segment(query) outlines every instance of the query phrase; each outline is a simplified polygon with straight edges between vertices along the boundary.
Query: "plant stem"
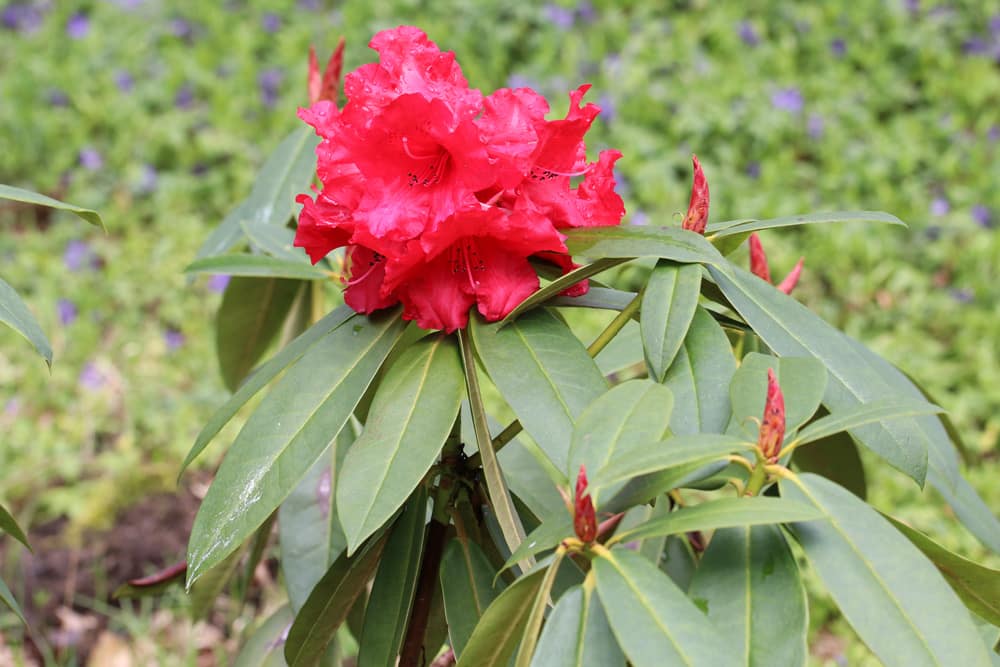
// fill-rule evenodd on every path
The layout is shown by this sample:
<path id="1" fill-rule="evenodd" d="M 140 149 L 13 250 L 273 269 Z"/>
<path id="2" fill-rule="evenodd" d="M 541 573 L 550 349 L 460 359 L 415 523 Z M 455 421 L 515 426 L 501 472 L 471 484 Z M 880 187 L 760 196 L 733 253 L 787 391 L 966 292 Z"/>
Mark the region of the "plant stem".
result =
<path id="1" fill-rule="evenodd" d="M 438 575 L 446 538 L 446 525 L 434 518 L 430 522 L 420 575 L 400 656 L 399 667 L 421 667 L 425 660 L 423 643 L 429 619 L 431 603 L 438 583 Z M 435 515 L 438 508 L 437 498 L 435 498 Z"/>

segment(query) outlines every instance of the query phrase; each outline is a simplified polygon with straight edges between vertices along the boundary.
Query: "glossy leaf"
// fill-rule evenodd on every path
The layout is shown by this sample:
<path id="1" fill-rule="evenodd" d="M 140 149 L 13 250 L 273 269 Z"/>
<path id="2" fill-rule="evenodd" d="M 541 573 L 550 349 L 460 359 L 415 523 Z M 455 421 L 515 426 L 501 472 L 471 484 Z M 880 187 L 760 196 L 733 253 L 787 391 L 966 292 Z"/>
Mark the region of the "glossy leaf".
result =
<path id="1" fill-rule="evenodd" d="M 0 184 L 0 199 L 4 199 L 71 212 L 90 224 L 105 228 L 102 218 L 96 211 L 60 201 L 42 194 L 8 185 Z"/>
<path id="2" fill-rule="evenodd" d="M 238 277 L 231 280 L 227 286 L 216 316 L 216 349 L 222 375 L 227 387 L 234 392 L 262 357 L 281 328 L 300 287 L 299 281 L 273 278 L 244 278 Z"/>
<path id="3" fill-rule="evenodd" d="M 281 225 L 273 225 L 259 222 L 243 221 L 242 226 L 245 233 L 253 248 L 274 258 L 311 266 L 311 261 L 303 248 L 294 246 L 295 231 Z M 316 273 L 322 273 L 317 268 Z"/>
<path id="4" fill-rule="evenodd" d="M 243 253 L 234 253 L 207 257 L 195 260 L 185 268 L 185 273 L 198 273 L 221 274 L 236 276 L 280 278 L 303 280 L 322 280 L 330 277 L 327 273 L 309 264 L 294 260 L 263 255 L 255 255 Z"/>
<path id="5" fill-rule="evenodd" d="M 946 549 L 923 533 L 890 516 L 883 515 L 898 530 L 932 561 L 956 593 L 970 610 L 993 625 L 1000 626 L 1000 571 L 986 567 L 963 557 Z"/>
<path id="6" fill-rule="evenodd" d="M 407 627 L 416 590 L 425 544 L 428 497 L 426 487 L 420 485 L 407 502 L 392 528 L 372 586 L 360 640 L 357 667 L 395 666 Z"/>
<path id="7" fill-rule="evenodd" d="M 661 260 L 652 271 L 643 294 L 641 310 L 641 327 L 643 346 L 651 377 L 658 382 L 662 382 L 665 375 L 678 353 L 690 327 L 698 302 L 702 275 L 700 266 L 693 264 L 680 264 Z"/>
<path id="8" fill-rule="evenodd" d="M 370 541 L 350 557 L 342 553 L 316 586 L 296 617 L 287 635 L 284 654 L 289 667 L 301 667 L 317 665 L 326 648 L 349 613 L 354 602 L 365 588 L 376 569 L 388 538 L 388 532 Z"/>
<path id="9" fill-rule="evenodd" d="M 780 358 L 753 352 L 746 355 L 732 379 L 730 393 L 735 427 L 740 435 L 756 440 L 759 422 L 764 412 L 767 389 L 767 374 L 769 369 L 773 369 L 784 396 L 786 419 L 786 433 L 791 433 L 811 418 L 819 406 L 826 390 L 827 372 L 822 363 L 815 358 L 789 356 Z"/>
<path id="10" fill-rule="evenodd" d="M 496 572 L 486 555 L 478 545 L 466 539 L 455 538 L 446 545 L 441 562 L 439 576 L 451 643 L 457 657 L 461 657 L 476 625 L 492 602 L 502 591 L 505 585 L 502 579 L 496 577 Z"/>
<path id="11" fill-rule="evenodd" d="M 319 458 L 346 422 L 403 328 L 397 310 L 369 318 L 358 317 L 327 334 L 309 349 L 273 388 L 250 417 L 228 452 L 195 518 L 188 549 L 188 585 L 195 581 L 200 574 L 222 560 L 257 528 L 280 505 Z"/>
<path id="12" fill-rule="evenodd" d="M 608 543 L 628 542 L 698 530 L 702 531 L 733 527 L 809 521 L 824 518 L 824 514 L 807 504 L 776 497 L 757 496 L 737 498 L 722 498 L 679 509 L 617 534 Z"/>
<path id="13" fill-rule="evenodd" d="M 292 623 L 294 615 L 289 605 L 284 605 L 271 614 L 264 622 L 251 633 L 233 662 L 231 667 L 284 667 L 285 663 L 283 652 L 285 641 L 285 633 Z"/>
<path id="14" fill-rule="evenodd" d="M 811 443 L 809 447 L 795 449 L 791 462 L 801 471 L 815 473 L 833 481 L 863 499 L 867 498 L 867 485 L 865 471 L 856 443 L 848 433 L 842 432 Z"/>
<path id="15" fill-rule="evenodd" d="M 14 518 L 1 503 L 0 505 L 0 530 L 9 534 L 20 542 L 30 550 L 31 548 L 26 536 Z"/>
<path id="16" fill-rule="evenodd" d="M 212 230 L 195 255 L 195 260 L 220 255 L 226 253 L 238 244 L 244 238 L 243 221 L 249 218 L 247 202 L 243 201 L 230 210 L 219 224 Z"/>
<path id="17" fill-rule="evenodd" d="M 894 397 L 863 404 L 852 409 L 834 412 L 811 423 L 798 434 L 794 440 L 797 445 L 804 445 L 840 432 L 850 431 L 859 427 L 876 422 L 941 412 L 941 408 L 925 401 L 919 401 Z"/>
<path id="18" fill-rule="evenodd" d="M 783 480 L 780 485 L 783 497 L 814 505 L 830 520 L 793 525 L 793 530 L 811 565 L 853 628 L 878 657 L 886 664 L 987 666 L 989 658 L 963 605 L 931 562 L 872 508 L 849 492 L 824 478 L 803 473 L 796 481 Z"/>
<path id="19" fill-rule="evenodd" d="M 659 560 L 659 566 L 681 590 L 687 591 L 697 569 L 698 561 L 688 540 L 685 535 L 670 535 L 665 538 L 662 550 L 662 555 Z M 642 541 L 643 548 L 652 541 L 660 538 L 648 538 Z M 666 502 L 658 503 L 659 505 L 668 506 Z M 642 553 L 646 556 L 646 549 L 642 548 Z"/>
<path id="20" fill-rule="evenodd" d="M 458 348 L 453 338 L 441 335 L 417 342 L 404 352 L 389 369 L 377 389 L 365 428 L 346 456 L 337 483 L 336 495 L 339 516 L 347 539 L 349 553 L 389 520 L 419 484 L 438 456 L 442 446 L 450 433 L 458 413 L 465 388 Z"/>
<path id="21" fill-rule="evenodd" d="M 682 263 L 700 263 L 709 264 L 725 262 L 718 251 L 700 234 L 674 227 L 632 226 L 624 225 L 611 227 L 582 227 L 565 230 L 566 244 L 571 255 L 590 259 L 656 257 Z"/>
<path id="22" fill-rule="evenodd" d="M 574 479 L 582 464 L 590 471 L 599 471 L 620 458 L 627 457 L 626 453 L 660 441 L 668 432 L 674 398 L 668 388 L 648 380 L 633 380 L 615 386 L 597 398 L 580 414 L 573 432 L 567 470 L 568 479 Z M 620 482 L 593 488 L 591 495 L 595 503 L 599 502 L 600 495 L 613 495 L 620 487 Z"/>
<path id="23" fill-rule="evenodd" d="M 629 260 L 621 259 L 604 259 L 578 267 L 567 273 L 555 279 L 527 297 L 505 316 L 501 322 L 501 327 L 515 319 L 522 313 L 557 296 L 561 292 L 571 287 L 579 282 Z"/>
<path id="24" fill-rule="evenodd" d="M 244 542 L 239 548 L 213 567 L 204 572 L 197 582 L 190 586 L 189 595 L 191 618 L 196 621 L 205 619 L 212 610 L 217 599 L 226 587 L 236 571 L 249 545 L 248 541 Z"/>
<path id="25" fill-rule="evenodd" d="M 0 602 L 2 602 L 19 618 L 21 622 L 25 624 L 27 623 L 22 610 L 8 587 L 1 577 L 0 579 Z"/>
<path id="26" fill-rule="evenodd" d="M 0 278 L 0 322 L 9 326 L 33 345 L 38 354 L 51 366 L 52 360 L 52 348 L 47 338 L 34 317 L 15 290 L 7 283 Z"/>
<path id="27" fill-rule="evenodd" d="M 510 556 L 501 568 L 500 573 L 505 571 L 519 562 L 554 548 L 563 540 L 574 535 L 573 521 L 567 512 L 557 512 L 547 518 L 533 530 L 527 536 Z"/>
<path id="28" fill-rule="evenodd" d="M 548 617 L 531 663 L 532 667 L 624 667 L 625 659 L 611 630 L 606 614 L 598 596 L 592 589 L 584 586 L 575 586 L 564 593 Z"/>
<path id="29" fill-rule="evenodd" d="M 546 568 L 543 580 L 537 591 L 528 616 L 514 663 L 514 667 L 530 667 L 531 661 L 553 589 L 560 566 L 566 553 L 561 549 L 556 551 Z"/>
<path id="30" fill-rule="evenodd" d="M 804 214 L 764 220 L 738 220 L 721 222 L 709 224 L 706 229 L 706 237 L 723 237 L 738 234 L 746 234 L 767 229 L 814 224 L 854 222 L 882 223 L 906 226 L 899 218 L 887 213 L 876 211 L 836 211 L 838 212 Z"/>
<path id="31" fill-rule="evenodd" d="M 635 298 L 635 293 L 621 290 L 591 286 L 586 294 L 576 297 L 560 296 L 554 297 L 547 303 L 552 306 L 590 308 L 621 311 Z"/>
<path id="32" fill-rule="evenodd" d="M 519 578 L 498 596 L 487 609 L 475 627 L 455 667 L 507 667 L 520 639 L 537 592 L 543 580 L 547 567 L 538 567 L 534 571 Z"/>
<path id="33" fill-rule="evenodd" d="M 274 225 L 283 225 L 289 220 L 295 207 L 295 197 L 302 192 L 306 192 L 315 172 L 316 161 L 315 150 L 320 140 L 309 127 L 301 127 L 294 130 L 285 137 L 267 159 L 258 174 L 250 194 L 245 203 L 247 220 L 251 222 L 262 222 Z"/>
<path id="34" fill-rule="evenodd" d="M 488 373 L 527 431 L 559 470 L 565 471 L 574 421 L 588 404 L 607 389 L 607 382 L 579 340 L 563 322 L 547 311 L 539 309 L 526 314 L 502 329 L 495 324 L 487 325 L 478 317 L 472 318 L 471 330 L 474 346 Z"/>
<path id="35" fill-rule="evenodd" d="M 723 329 L 704 308 L 697 307 L 689 330 L 677 355 L 667 371 L 663 383 L 674 394 L 674 409 L 671 416 L 670 429 L 676 435 L 685 435 L 698 433 L 723 433 L 730 418 L 731 407 L 728 388 L 737 366 L 730 343 Z"/>
<path id="36" fill-rule="evenodd" d="M 593 560 L 591 573 L 595 576 L 597 590 L 615 636 L 631 664 L 637 667 L 659 667 L 677 664 L 712 667 L 737 664 L 737 659 L 720 633 L 713 627 L 705 616 L 664 573 L 642 556 L 626 549 L 617 549 Z"/>
<path id="37" fill-rule="evenodd" d="M 737 664 L 752 666 L 789 665 L 805 665 L 808 654 L 806 639 L 808 628 L 808 608 L 805 589 L 794 558 L 778 526 L 760 525 L 728 528 L 716 530 L 703 556 L 689 588 L 689 595 L 694 602 L 705 610 L 709 618 L 724 635 L 741 659 Z"/>

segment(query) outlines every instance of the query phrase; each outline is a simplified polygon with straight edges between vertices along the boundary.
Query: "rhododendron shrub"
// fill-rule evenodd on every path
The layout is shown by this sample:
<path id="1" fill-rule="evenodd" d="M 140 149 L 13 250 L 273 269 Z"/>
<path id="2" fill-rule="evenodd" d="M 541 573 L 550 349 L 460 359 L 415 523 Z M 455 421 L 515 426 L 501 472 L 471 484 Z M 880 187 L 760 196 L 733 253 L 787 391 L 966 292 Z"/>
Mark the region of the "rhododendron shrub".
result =
<path id="1" fill-rule="evenodd" d="M 289 665 L 536 665 L 805 664 L 809 624 L 805 572 L 819 580 L 861 638 L 887 664 L 989 665 L 990 626 L 998 624 L 997 572 L 960 557 L 866 501 L 864 465 L 887 464 L 921 485 L 929 484 L 984 546 L 1000 551 L 1000 524 L 961 475 L 951 422 L 903 372 L 813 314 L 789 293 L 796 280 L 810 280 L 801 263 L 779 287 L 773 286 L 758 233 L 803 223 L 902 224 L 884 212 L 833 212 L 772 220 L 711 221 L 710 162 L 694 158 L 690 201 L 682 222 L 628 226 L 612 173 L 618 151 L 589 154 L 583 138 L 600 109 L 584 100 L 586 84 L 570 91 L 567 113 L 553 115 L 543 97 L 526 87 L 483 93 L 469 86 L 455 58 L 414 28 L 400 27 L 372 38 L 379 59 L 346 74 L 340 87 L 342 44 L 323 73 L 312 56 L 302 126 L 281 142 L 246 200 L 211 234 L 189 271 L 232 274 L 218 314 L 220 368 L 233 393 L 201 431 L 187 461 L 199 455 L 251 398 L 263 393 L 230 445 L 193 525 L 186 566 L 132 586 L 138 589 L 184 571 L 196 600 L 209 599 L 240 566 L 250 573 L 270 547 L 278 554 L 287 601 L 247 641 L 241 660 L 284 659 Z M 642 258 L 631 270 L 628 290 L 617 267 Z"/>

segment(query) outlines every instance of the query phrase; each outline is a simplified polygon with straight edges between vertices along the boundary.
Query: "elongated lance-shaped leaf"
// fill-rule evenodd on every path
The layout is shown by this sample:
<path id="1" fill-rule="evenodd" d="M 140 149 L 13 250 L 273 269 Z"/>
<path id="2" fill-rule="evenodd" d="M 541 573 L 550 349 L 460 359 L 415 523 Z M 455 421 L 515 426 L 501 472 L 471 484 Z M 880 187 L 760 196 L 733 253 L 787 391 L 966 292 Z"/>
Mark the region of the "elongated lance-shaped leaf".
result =
<path id="1" fill-rule="evenodd" d="M 720 253 L 700 234 L 674 227 L 630 226 L 625 225 L 610 227 L 583 227 L 566 230 L 566 243 L 571 255 L 586 257 L 590 259 L 656 257 L 682 263 L 720 264 L 725 261 Z"/>
<path id="2" fill-rule="evenodd" d="M 850 410 L 838 411 L 814 421 L 801 431 L 794 440 L 797 446 L 813 442 L 843 431 L 848 431 L 868 424 L 888 420 L 943 412 L 942 408 L 924 401 L 901 398 L 890 398 L 860 405 Z"/>
<path id="3" fill-rule="evenodd" d="M 825 518 L 823 513 L 807 504 L 776 497 L 758 496 L 745 498 L 721 498 L 677 510 L 615 535 L 608 543 L 628 542 L 697 530 L 708 530 L 732 527 L 808 521 Z"/>
<path id="4" fill-rule="evenodd" d="M 233 248 L 245 238 L 242 222 L 249 219 L 247 202 L 244 200 L 230 210 L 219 224 L 212 230 L 195 255 L 196 259 L 211 257 L 225 253 Z"/>
<path id="5" fill-rule="evenodd" d="M 537 309 L 526 314 L 502 329 L 495 324 L 487 325 L 478 317 L 471 318 L 472 337 L 476 352 L 496 386 L 517 415 L 522 425 L 559 470 L 565 470 L 574 422 L 585 407 L 607 389 L 607 382 L 576 336 L 566 324 L 544 309 Z"/>
<path id="6" fill-rule="evenodd" d="M 660 441 L 668 432 L 674 398 L 668 388 L 649 380 L 633 380 L 615 386 L 596 399 L 580 414 L 573 432 L 567 470 L 568 479 L 575 479 L 582 464 L 592 471 L 598 471 L 634 452 L 639 448 Z M 594 488 L 590 494 L 596 504 L 604 494 L 612 495 L 620 488 L 621 482 Z"/>
<path id="7" fill-rule="evenodd" d="M 304 280 L 322 280 L 330 277 L 326 272 L 309 264 L 295 260 L 242 253 L 206 257 L 196 260 L 185 268 L 185 273 L 198 273 L 221 274 L 236 276 L 282 278 Z"/>
<path id="8" fill-rule="evenodd" d="M 379 385 L 363 431 L 346 456 L 337 483 L 336 493 L 338 512 L 348 542 L 348 553 L 352 553 L 360 544 L 389 520 L 420 483 L 437 458 L 456 421 L 464 391 L 462 368 L 458 347 L 453 337 L 438 335 L 413 344 L 393 364 Z"/>
<path id="9" fill-rule="evenodd" d="M 751 352 L 744 357 L 739 368 L 733 376 L 730 389 L 734 428 L 738 434 L 757 439 L 759 424 L 764 413 L 768 384 L 768 371 L 773 370 L 784 396 L 786 433 L 791 433 L 812 417 L 820 405 L 827 386 L 827 373 L 823 363 L 812 357 L 796 356 L 777 357 Z"/>
<path id="10" fill-rule="evenodd" d="M 582 585 L 572 587 L 562 595 L 547 619 L 531 663 L 532 667 L 624 667 L 625 659 L 608 623 L 606 614 L 598 596 L 594 590 L 594 580 L 592 576 Z"/>
<path id="11" fill-rule="evenodd" d="M 661 259 L 651 274 L 643 292 L 641 312 L 641 327 L 643 346 L 651 377 L 660 383 L 679 351 L 690 327 L 699 300 L 702 271 L 701 267 L 695 264 L 679 264 Z"/>
<path id="12" fill-rule="evenodd" d="M 45 195 L 21 188 L 0 184 L 0 199 L 4 199 L 71 212 L 91 224 L 105 228 L 102 218 L 96 211 L 54 199 Z"/>
<path id="13" fill-rule="evenodd" d="M 355 316 L 355 312 L 347 306 L 340 306 L 297 337 L 248 377 L 230 399 L 214 413 L 198 435 L 194 444 L 182 463 L 180 475 L 186 468 L 205 448 L 225 424 L 229 422 L 239 409 L 282 371 L 300 358 L 314 345 L 328 334 Z"/>
<path id="14" fill-rule="evenodd" d="M 722 433 L 728 423 L 731 410 L 728 388 L 737 366 L 729 340 L 722 328 L 707 310 L 699 306 L 695 311 L 689 330 L 673 362 L 667 370 L 663 383 L 674 395 L 674 409 L 671 416 L 670 429 L 676 435 L 685 435 L 698 433 Z"/>
<path id="15" fill-rule="evenodd" d="M 845 431 L 811 443 L 809 447 L 796 448 L 792 457 L 792 462 L 798 470 L 817 474 L 833 481 L 864 500 L 867 496 L 867 484 L 865 470 L 857 445 L 852 437 Z"/>
<path id="16" fill-rule="evenodd" d="M 838 212 L 804 214 L 764 220 L 735 220 L 708 224 L 705 235 L 710 238 L 715 237 L 723 237 L 768 229 L 813 224 L 856 222 L 881 223 L 906 226 L 904 222 L 895 216 L 887 213 L 875 211 L 836 211 Z"/>
<path id="17" fill-rule="evenodd" d="M 313 590 L 288 632 L 284 655 L 289 667 L 311 667 L 317 665 L 324 652 L 340 626 L 346 619 L 355 601 L 364 589 L 377 568 L 389 535 L 387 531 L 371 539 L 351 557 L 341 554 Z"/>
<path id="18" fill-rule="evenodd" d="M 720 529 L 715 532 L 692 580 L 688 594 L 696 604 L 704 608 L 709 618 L 731 644 L 741 661 L 733 664 L 764 667 L 774 665 L 805 665 L 807 657 L 808 608 L 805 590 L 797 565 L 780 528 L 771 524 Z"/>
<path id="19" fill-rule="evenodd" d="M 288 227 L 244 220 L 242 223 L 242 227 L 253 248 L 275 258 L 307 265 L 311 265 L 311 261 L 303 248 L 294 246 L 296 232 Z"/>
<path id="20" fill-rule="evenodd" d="M 861 638 L 885 664 L 988 666 L 990 660 L 963 605 L 930 561 L 871 507 L 834 483 L 811 473 L 780 482 L 782 496 L 813 505 L 827 516 L 830 520 L 796 524 L 792 528 L 810 563 L 846 618 Z"/>
<path id="21" fill-rule="evenodd" d="M 628 261 L 627 259 L 603 259 L 579 267 L 557 278 L 530 295 L 503 318 L 500 325 L 501 327 L 517 317 L 522 313 L 553 298 L 566 289 L 601 272 Z"/>
<path id="22" fill-rule="evenodd" d="M 592 563 L 592 572 L 596 579 L 596 588 L 618 642 L 631 664 L 637 667 L 661 667 L 665 665 L 684 665 L 713 667 L 738 664 L 738 660 L 721 634 L 704 615 L 666 575 L 644 557 L 625 548 L 604 552 Z"/>
<path id="23" fill-rule="evenodd" d="M 496 577 L 496 572 L 486 555 L 477 544 L 467 539 L 455 538 L 450 541 L 444 551 L 439 572 L 439 577 L 451 644 L 456 656 L 460 658 L 477 624 L 494 599 L 504 590 L 505 584 L 503 580 Z"/>
<path id="24" fill-rule="evenodd" d="M 294 615 L 289 605 L 283 605 L 255 629 L 251 633 L 233 662 L 231 667 L 277 667 L 279 659 L 283 664 L 284 660 L 282 653 L 285 641 L 284 634 L 294 620 Z"/>
<path id="25" fill-rule="evenodd" d="M 31 548 L 26 536 L 14 518 L 2 504 L 0 504 L 0 530 L 9 534 L 20 542 L 30 550 Z"/>
<path id="26" fill-rule="evenodd" d="M 567 512 L 559 512 L 549 516 L 530 533 L 526 537 L 503 565 L 500 571 L 501 573 L 522 561 L 554 548 L 563 540 L 574 535 L 573 520 Z"/>
<path id="27" fill-rule="evenodd" d="M 455 667 L 507 667 L 521 637 L 537 592 L 542 583 L 547 567 L 538 567 L 533 571 L 521 577 L 512 584 L 492 602 L 476 626 Z"/>
<path id="28" fill-rule="evenodd" d="M 1000 571 L 986 567 L 948 550 L 923 533 L 890 516 L 882 514 L 886 519 L 932 561 L 958 596 L 970 610 L 985 620 L 996 626 L 1000 626 Z"/>
<path id="29" fill-rule="evenodd" d="M 712 276 L 739 313 L 769 347 L 782 356 L 812 356 L 823 362 L 829 372 L 829 380 L 823 402 L 831 412 L 848 409 L 895 393 L 866 360 L 843 335 L 796 301 L 755 276 L 737 267 L 730 265 L 723 269 L 708 267 Z M 922 485 L 926 475 L 929 438 L 919 425 L 909 420 L 896 420 L 867 425 L 851 432 L 859 441 Z"/>
<path id="30" fill-rule="evenodd" d="M 196 583 L 190 586 L 189 594 L 191 618 L 195 621 L 204 620 L 212 610 L 216 600 L 225 588 L 236 571 L 249 545 L 249 541 L 245 541 L 238 549 L 203 574 Z M 270 523 L 264 524 L 270 527 Z"/>
<path id="31" fill-rule="evenodd" d="M 20 619 L 22 623 L 26 624 L 27 622 L 24 616 L 23 612 L 6 583 L 0 577 L 0 601 L 5 605 Z"/>
<path id="32" fill-rule="evenodd" d="M 52 363 L 52 348 L 47 338 L 34 317 L 15 290 L 7 283 L 0 278 L 0 322 L 9 326 L 31 343 L 34 348 L 50 368 Z"/>
<path id="33" fill-rule="evenodd" d="M 547 305 L 562 307 L 574 307 L 621 311 L 630 304 L 635 297 L 636 293 L 615 289 L 591 286 L 586 294 L 577 297 L 557 296 L 548 301 Z"/>
<path id="34" fill-rule="evenodd" d="M 508 549 L 514 552 L 524 540 L 525 536 L 524 528 L 516 511 L 491 441 L 488 420 L 479 384 L 474 345 L 467 329 L 462 329 L 459 333 L 465 382 L 474 431 L 481 458 L 491 504 Z M 524 561 L 525 569 L 534 562 L 529 558 Z"/>
<path id="35" fill-rule="evenodd" d="M 545 614 L 548 606 L 551 593 L 564 556 L 564 551 L 560 549 L 555 552 L 551 561 L 545 570 L 545 575 L 536 593 L 525 627 L 514 663 L 515 667 L 530 667 L 531 660 Z"/>
<path id="36" fill-rule="evenodd" d="M 416 590 L 425 544 L 428 493 L 425 486 L 421 485 L 408 500 L 402 512 L 393 525 L 371 589 L 364 624 L 359 642 L 357 667 L 376 667 L 395 664 L 406 632 Z"/>
<path id="37" fill-rule="evenodd" d="M 195 518 L 188 549 L 188 585 L 234 550 L 283 502 L 345 424 L 404 327 L 397 309 L 374 317 L 353 319 L 348 326 L 335 329 L 320 340 L 282 378 L 249 418 L 228 452 Z"/>

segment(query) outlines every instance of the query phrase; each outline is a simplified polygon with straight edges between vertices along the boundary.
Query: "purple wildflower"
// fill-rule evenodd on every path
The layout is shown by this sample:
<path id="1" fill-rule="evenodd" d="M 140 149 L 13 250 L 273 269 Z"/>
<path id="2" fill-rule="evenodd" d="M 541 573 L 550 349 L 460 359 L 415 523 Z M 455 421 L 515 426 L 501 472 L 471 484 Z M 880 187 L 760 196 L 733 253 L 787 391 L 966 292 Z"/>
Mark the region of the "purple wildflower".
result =
<path id="1" fill-rule="evenodd" d="M 507 83 L 507 87 L 512 89 L 523 88 L 538 88 L 538 83 L 529 77 L 514 73 L 508 76 Z"/>
<path id="2" fill-rule="evenodd" d="M 271 108 L 276 105 L 281 85 L 284 79 L 284 74 L 282 70 L 275 68 L 271 68 L 263 70 L 258 77 L 258 83 L 261 94 L 262 103 L 266 108 Z"/>
<path id="3" fill-rule="evenodd" d="M 604 93 L 599 97 L 598 105 L 601 109 L 600 117 L 604 120 L 605 123 L 610 123 L 617 117 L 617 108 L 614 99 L 606 93 Z"/>
<path id="4" fill-rule="evenodd" d="M 193 106 L 194 100 L 194 94 L 193 87 L 188 83 L 184 83 L 175 95 L 174 101 L 175 107 L 184 110 L 188 110 Z"/>
<path id="5" fill-rule="evenodd" d="M 88 35 L 90 28 L 90 23 L 88 17 L 82 13 L 76 13 L 69 18 L 66 25 L 66 34 L 72 39 L 82 39 Z"/>
<path id="6" fill-rule="evenodd" d="M 825 123 L 823 117 L 818 114 L 812 113 L 807 120 L 807 131 L 810 137 L 817 140 L 823 136 L 825 128 Z"/>
<path id="7" fill-rule="evenodd" d="M 557 28 L 565 30 L 571 28 L 574 24 L 575 19 L 573 11 L 554 3 L 545 4 L 544 13 L 545 18 Z"/>
<path id="8" fill-rule="evenodd" d="M 846 52 L 846 43 L 844 39 L 840 38 L 837 38 L 831 41 L 830 46 L 831 53 L 836 57 L 843 57 Z"/>
<path id="9" fill-rule="evenodd" d="M 301 9 L 308 11 L 318 11 L 320 8 L 320 0 L 299 0 L 298 4 Z"/>
<path id="10" fill-rule="evenodd" d="M 796 87 L 788 87 L 777 90 L 773 93 L 771 97 L 772 106 L 778 110 L 787 112 L 791 114 L 797 114 L 801 112 L 804 106 L 804 101 L 801 93 Z"/>
<path id="11" fill-rule="evenodd" d="M 975 296 L 973 291 L 968 288 L 953 288 L 949 290 L 949 292 L 952 298 L 957 302 L 963 304 L 967 304 L 973 301 Z"/>
<path id="12" fill-rule="evenodd" d="M 636 226 L 645 226 L 649 224 L 649 220 L 648 216 L 645 212 L 640 209 L 632 213 L 630 217 L 629 224 Z"/>
<path id="13" fill-rule="evenodd" d="M 21 399 L 17 397 L 12 397 L 6 403 L 4 409 L 5 414 L 11 417 L 16 417 L 21 408 Z"/>
<path id="14" fill-rule="evenodd" d="M 752 179 L 756 180 L 760 177 L 761 173 L 761 166 L 759 162 L 755 161 L 751 161 L 751 162 L 747 164 L 746 171 L 747 176 Z"/>
<path id="15" fill-rule="evenodd" d="M 91 147 L 80 149 L 79 154 L 79 162 L 82 167 L 90 171 L 95 171 L 100 170 L 103 166 L 103 158 L 97 150 Z"/>
<path id="16" fill-rule="evenodd" d="M 81 371 L 78 380 L 79 385 L 84 388 L 90 390 L 95 390 L 99 389 L 105 384 L 106 378 L 94 362 L 88 362 Z"/>
<path id="17" fill-rule="evenodd" d="M 579 20 L 584 23 L 592 23 L 596 21 L 598 17 L 597 11 L 589 0 L 582 0 L 577 6 L 576 11 L 576 15 Z"/>
<path id="18" fill-rule="evenodd" d="M 754 29 L 752 25 L 749 21 L 742 21 L 739 25 L 738 30 L 738 34 L 743 43 L 749 46 L 753 47 L 758 45 L 760 41 L 759 36 Z"/>
<path id="19" fill-rule="evenodd" d="M 210 276 L 207 282 L 207 287 L 211 292 L 218 293 L 224 292 L 231 279 L 231 276 L 223 274 L 215 274 Z"/>
<path id="20" fill-rule="evenodd" d="M 178 16 L 170 21 L 170 32 L 176 37 L 188 41 L 192 38 L 194 30 L 192 24 L 187 20 Z"/>
<path id="21" fill-rule="evenodd" d="M 939 217 L 947 215 L 950 211 L 950 203 L 945 197 L 937 197 L 932 200 L 930 208 L 932 215 Z"/>
<path id="22" fill-rule="evenodd" d="M 60 322 L 65 326 L 67 326 L 76 320 L 78 315 L 78 310 L 75 304 L 68 299 L 60 298 L 57 302 L 57 312 Z"/>
<path id="23" fill-rule="evenodd" d="M 279 31 L 281 27 L 281 18 L 276 14 L 270 12 L 263 15 L 262 20 L 262 26 L 265 32 L 274 34 Z"/>
<path id="24" fill-rule="evenodd" d="M 28 33 L 33 32 L 40 27 L 42 20 L 42 15 L 38 8 L 30 4 L 24 3 L 16 3 L 5 6 L 0 14 L 0 25 L 10 30 L 22 33 Z"/>
<path id="25" fill-rule="evenodd" d="M 168 351 L 175 351 L 184 345 L 185 341 L 185 336 L 181 331 L 172 327 L 168 327 L 164 333 L 164 341 Z"/>
<path id="26" fill-rule="evenodd" d="M 63 255 L 63 260 L 65 267 L 71 271 L 77 271 L 83 268 L 85 262 L 89 263 L 93 255 L 87 243 L 80 240 L 74 239 L 69 241 Z"/>
<path id="27" fill-rule="evenodd" d="M 143 165 L 141 175 L 136 187 L 137 192 L 141 194 L 149 194 L 156 190 L 158 182 L 158 174 L 156 168 L 149 164 Z"/>
<path id="28" fill-rule="evenodd" d="M 905 0 L 905 4 L 906 8 L 911 14 L 917 14 L 920 10 L 920 0 Z"/>
<path id="29" fill-rule="evenodd" d="M 988 130 L 986 135 L 988 140 L 992 142 L 996 142 L 1000 137 L 1000 125 L 993 124 Z"/>
<path id="30" fill-rule="evenodd" d="M 134 86 L 134 79 L 130 72 L 123 69 L 117 71 L 115 75 L 115 83 L 120 92 L 127 93 L 131 92 Z"/>
<path id="31" fill-rule="evenodd" d="M 989 229 L 993 227 L 992 213 L 989 208 L 982 204 L 975 204 L 971 210 L 971 215 L 975 223 L 981 227 Z"/>
<path id="32" fill-rule="evenodd" d="M 963 52 L 967 55 L 975 55 L 973 56 L 985 55 L 989 53 L 989 45 L 986 40 L 979 36 L 973 36 L 966 40 L 963 45 Z"/>
<path id="33" fill-rule="evenodd" d="M 988 24 L 989 30 L 994 37 L 1000 37 L 1000 13 L 991 16 Z"/>
<path id="34" fill-rule="evenodd" d="M 69 98 L 64 91 L 57 89 L 51 89 L 48 94 L 48 101 L 50 106 L 58 108 L 67 107 L 70 102 Z"/>

